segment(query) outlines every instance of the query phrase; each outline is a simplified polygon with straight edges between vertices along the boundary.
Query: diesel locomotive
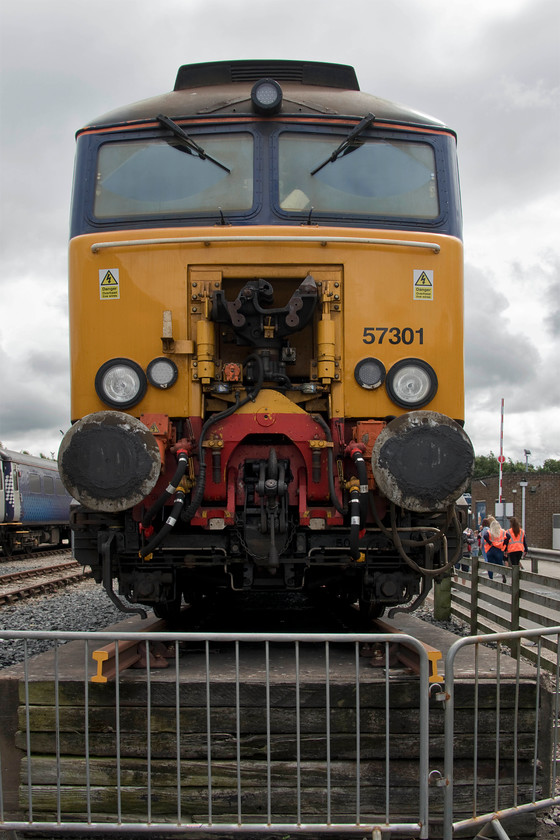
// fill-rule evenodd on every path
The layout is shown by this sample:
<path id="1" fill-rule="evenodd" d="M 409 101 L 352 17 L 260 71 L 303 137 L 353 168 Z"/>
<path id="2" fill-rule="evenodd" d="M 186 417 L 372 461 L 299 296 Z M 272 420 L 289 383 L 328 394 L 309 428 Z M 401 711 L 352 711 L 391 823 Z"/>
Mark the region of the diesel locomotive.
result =
<path id="1" fill-rule="evenodd" d="M 56 461 L 0 448 L 0 549 L 5 557 L 15 552 L 33 549 L 42 544 L 57 545 L 70 537 L 69 514 L 71 500 L 59 477 Z"/>
<path id="2" fill-rule="evenodd" d="M 257 60 L 182 65 L 172 91 L 107 113 L 78 131 L 71 219 L 69 286 L 73 423 L 58 452 L 61 479 L 77 502 L 71 517 L 75 554 L 125 612 L 151 606 L 160 617 L 174 615 L 183 601 L 194 605 L 217 592 L 320 593 L 359 606 L 365 616 L 379 615 L 387 608 L 413 609 L 425 597 L 433 579 L 448 572 L 462 550 L 455 503 L 470 481 L 473 448 L 464 430 L 462 227 L 455 133 L 441 121 L 361 91 L 353 67 L 331 63 Z"/>

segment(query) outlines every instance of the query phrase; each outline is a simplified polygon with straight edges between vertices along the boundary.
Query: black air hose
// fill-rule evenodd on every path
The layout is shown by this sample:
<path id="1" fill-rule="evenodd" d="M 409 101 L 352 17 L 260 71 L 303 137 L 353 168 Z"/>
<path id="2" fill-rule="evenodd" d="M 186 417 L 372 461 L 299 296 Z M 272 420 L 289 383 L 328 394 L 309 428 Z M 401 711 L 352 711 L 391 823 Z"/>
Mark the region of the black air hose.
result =
<path id="1" fill-rule="evenodd" d="M 139 556 L 143 558 L 152 553 L 155 548 L 159 545 L 175 525 L 179 517 L 185 501 L 185 491 L 180 487 L 176 494 L 172 510 L 164 525 L 140 551 Z"/>
<path id="2" fill-rule="evenodd" d="M 368 511 L 369 489 L 366 463 L 360 449 L 356 448 L 351 452 L 351 456 L 357 468 L 359 483 L 360 516 L 362 529 L 366 527 Z"/>
<path id="3" fill-rule="evenodd" d="M 178 455 L 178 462 L 176 470 L 170 482 L 163 492 L 145 513 L 142 522 L 143 528 L 148 528 L 152 521 L 163 507 L 165 503 L 173 494 L 178 486 L 186 471 L 188 463 L 188 450 L 179 450 Z"/>
<path id="4" fill-rule="evenodd" d="M 361 527 L 360 498 L 360 492 L 358 488 L 352 488 L 350 492 L 349 504 L 350 518 L 350 555 L 353 560 L 358 560 L 360 556 L 359 543 L 359 535 Z"/>

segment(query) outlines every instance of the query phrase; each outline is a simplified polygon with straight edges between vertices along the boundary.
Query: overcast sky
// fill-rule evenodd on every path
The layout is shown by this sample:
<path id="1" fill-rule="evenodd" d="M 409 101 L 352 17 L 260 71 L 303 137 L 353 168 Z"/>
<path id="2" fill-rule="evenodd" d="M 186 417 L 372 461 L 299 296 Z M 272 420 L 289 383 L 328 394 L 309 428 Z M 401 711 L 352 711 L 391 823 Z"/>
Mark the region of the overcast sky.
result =
<path id="1" fill-rule="evenodd" d="M 458 132 L 465 228 L 465 296 L 466 428 L 479 455 L 500 452 L 500 400 L 505 399 L 504 455 L 524 461 L 524 449 L 531 449 L 530 463 L 560 457 L 560 2 L 553 0 L 355 0 L 141 0 L 0 0 L 0 209 L 0 439 L 8 448 L 55 454 L 69 423 L 69 387 L 66 258 L 75 130 L 114 107 L 172 90 L 178 66 L 185 63 L 242 58 L 277 58 L 331 61 L 354 65 L 362 90 L 405 104 L 439 118 Z"/>

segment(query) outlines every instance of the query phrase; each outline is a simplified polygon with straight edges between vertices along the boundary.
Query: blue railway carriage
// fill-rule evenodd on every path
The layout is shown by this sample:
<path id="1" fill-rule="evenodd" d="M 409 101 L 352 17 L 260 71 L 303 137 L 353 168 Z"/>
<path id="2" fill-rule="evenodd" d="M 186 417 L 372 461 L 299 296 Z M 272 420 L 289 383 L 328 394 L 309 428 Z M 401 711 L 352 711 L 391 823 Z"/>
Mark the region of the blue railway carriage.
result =
<path id="1" fill-rule="evenodd" d="M 52 460 L 11 451 L 0 448 L 0 547 L 4 555 L 8 555 L 15 551 L 32 549 L 42 544 L 58 545 L 69 536 L 69 513 L 71 498 L 63 486 L 58 473 L 57 463 Z"/>

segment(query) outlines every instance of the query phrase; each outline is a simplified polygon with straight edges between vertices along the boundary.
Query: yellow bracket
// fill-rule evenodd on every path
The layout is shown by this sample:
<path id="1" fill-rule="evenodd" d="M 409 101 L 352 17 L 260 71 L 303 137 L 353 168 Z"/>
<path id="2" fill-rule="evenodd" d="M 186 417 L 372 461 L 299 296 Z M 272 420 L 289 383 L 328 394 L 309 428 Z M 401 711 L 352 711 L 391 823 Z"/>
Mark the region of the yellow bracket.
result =
<path id="1" fill-rule="evenodd" d="M 213 449 L 220 449 L 224 447 L 224 442 L 222 438 L 218 437 L 214 437 L 204 441 L 202 445 L 203 447 Z"/>
<path id="2" fill-rule="evenodd" d="M 103 663 L 107 661 L 109 657 L 107 651 L 101 650 L 97 650 L 92 652 L 92 656 L 93 660 L 97 662 L 97 673 L 91 678 L 91 682 L 100 683 L 105 683 L 108 681 L 106 676 L 104 676 L 102 672 L 103 668 Z"/>
<path id="3" fill-rule="evenodd" d="M 180 355 L 192 355 L 194 352 L 194 341 L 185 339 L 179 340 L 174 339 L 173 334 L 172 310 L 164 310 L 163 315 L 162 334 L 161 339 L 163 352 L 167 354 Z"/>
<path id="4" fill-rule="evenodd" d="M 436 650 L 432 650 L 427 652 L 428 658 L 431 665 L 431 673 L 429 679 L 429 683 L 440 683 L 444 681 L 444 677 L 438 673 L 437 662 L 442 659 L 442 655 L 441 651 Z"/>

